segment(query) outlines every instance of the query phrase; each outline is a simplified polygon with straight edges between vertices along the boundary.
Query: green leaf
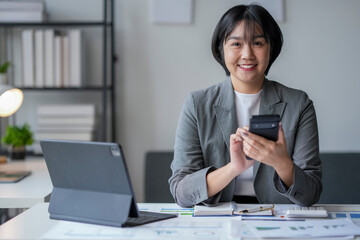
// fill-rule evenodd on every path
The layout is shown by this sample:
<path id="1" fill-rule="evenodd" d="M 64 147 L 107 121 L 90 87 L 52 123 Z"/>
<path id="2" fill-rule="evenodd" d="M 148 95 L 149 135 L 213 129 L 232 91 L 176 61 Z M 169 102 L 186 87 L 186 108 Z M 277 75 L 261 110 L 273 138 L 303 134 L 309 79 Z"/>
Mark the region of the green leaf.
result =
<path id="1" fill-rule="evenodd" d="M 6 73 L 10 65 L 10 62 L 8 61 L 6 62 L 0 66 L 0 73 Z"/>
<path id="2" fill-rule="evenodd" d="M 10 126 L 12 125 L 7 126 L 6 130 L 6 134 L 2 137 L 1 142 L 7 145 L 10 145 L 16 147 L 28 145 L 31 145 L 33 142 L 33 134 L 31 130 L 30 129 L 30 125 L 28 124 L 24 124 L 24 125 L 20 127 L 16 126 Z"/>

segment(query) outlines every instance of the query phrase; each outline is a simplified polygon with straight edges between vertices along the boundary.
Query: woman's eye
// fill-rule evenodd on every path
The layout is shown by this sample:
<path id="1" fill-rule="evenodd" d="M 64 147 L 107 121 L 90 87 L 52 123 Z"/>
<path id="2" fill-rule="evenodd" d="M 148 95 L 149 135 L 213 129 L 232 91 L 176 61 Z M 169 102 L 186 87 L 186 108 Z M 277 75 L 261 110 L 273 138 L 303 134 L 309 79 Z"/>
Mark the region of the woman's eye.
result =
<path id="1" fill-rule="evenodd" d="M 256 46 L 263 46 L 264 44 L 264 43 L 260 41 L 257 41 L 253 42 L 253 45 Z"/>
<path id="2" fill-rule="evenodd" d="M 242 45 L 238 42 L 235 42 L 231 44 L 231 46 L 235 46 L 236 47 Z"/>

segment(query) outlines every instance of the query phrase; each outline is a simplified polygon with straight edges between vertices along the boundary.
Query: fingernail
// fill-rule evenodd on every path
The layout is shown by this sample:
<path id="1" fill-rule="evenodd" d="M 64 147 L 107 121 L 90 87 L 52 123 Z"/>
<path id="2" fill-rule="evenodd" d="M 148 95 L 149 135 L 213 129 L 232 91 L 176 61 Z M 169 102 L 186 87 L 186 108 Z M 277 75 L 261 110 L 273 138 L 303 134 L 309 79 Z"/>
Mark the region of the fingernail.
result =
<path id="1" fill-rule="evenodd" d="M 248 133 L 244 132 L 241 132 L 241 135 L 247 137 L 248 137 Z"/>

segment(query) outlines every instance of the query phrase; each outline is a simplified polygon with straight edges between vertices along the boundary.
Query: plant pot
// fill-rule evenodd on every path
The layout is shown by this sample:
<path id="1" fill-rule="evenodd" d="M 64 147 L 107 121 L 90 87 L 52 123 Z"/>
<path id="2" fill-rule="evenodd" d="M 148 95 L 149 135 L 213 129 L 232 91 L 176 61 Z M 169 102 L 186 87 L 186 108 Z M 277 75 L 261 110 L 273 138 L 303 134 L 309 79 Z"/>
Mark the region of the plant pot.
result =
<path id="1" fill-rule="evenodd" d="M 21 146 L 17 147 L 11 147 L 10 150 L 10 156 L 11 160 L 24 160 L 25 158 L 25 146 Z"/>
<path id="2" fill-rule="evenodd" d="M 5 73 L 0 73 L 0 84 L 8 84 L 7 78 L 7 74 Z"/>

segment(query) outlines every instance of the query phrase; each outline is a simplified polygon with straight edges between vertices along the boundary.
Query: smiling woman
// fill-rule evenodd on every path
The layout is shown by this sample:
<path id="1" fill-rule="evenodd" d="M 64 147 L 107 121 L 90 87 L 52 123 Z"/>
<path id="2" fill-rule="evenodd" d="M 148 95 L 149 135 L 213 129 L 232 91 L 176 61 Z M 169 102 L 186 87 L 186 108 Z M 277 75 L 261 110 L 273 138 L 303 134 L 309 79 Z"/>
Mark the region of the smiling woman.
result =
<path id="1" fill-rule="evenodd" d="M 270 57 L 270 45 L 266 40 L 262 32 L 259 31 L 262 29 L 256 28 L 255 36 L 254 36 L 249 39 L 244 37 L 245 29 L 245 24 L 242 20 L 235 28 L 224 42 L 223 47 L 223 53 L 227 70 L 230 72 L 231 79 L 233 80 L 234 90 L 238 92 L 250 94 L 258 93 L 262 87 L 262 85 L 264 78 L 264 73 L 268 66 Z"/>
<path id="2" fill-rule="evenodd" d="M 223 82 L 203 90 L 189 93 L 182 110 L 177 128 L 171 178 L 169 179 L 170 189 L 175 200 L 180 206 L 192 206 L 199 203 L 210 204 L 232 200 L 244 203 L 294 203 L 304 206 L 312 205 L 318 201 L 322 190 L 317 121 L 313 104 L 305 92 L 289 88 L 275 81 L 271 81 L 265 78 L 272 64 L 281 52 L 283 41 L 281 30 L 273 18 L 263 7 L 255 4 L 234 6 L 222 16 L 215 29 L 212 41 L 212 54 L 224 69 L 228 78 Z M 272 141 L 250 132 L 248 128 L 250 116 L 276 113 L 281 119 L 277 141 Z M 246 160 L 247 155 L 253 160 Z"/>

